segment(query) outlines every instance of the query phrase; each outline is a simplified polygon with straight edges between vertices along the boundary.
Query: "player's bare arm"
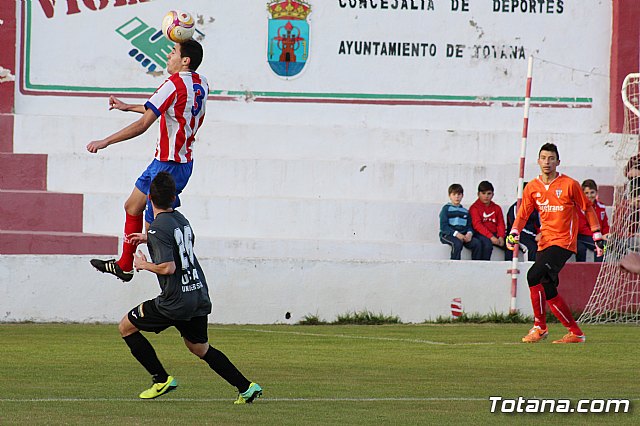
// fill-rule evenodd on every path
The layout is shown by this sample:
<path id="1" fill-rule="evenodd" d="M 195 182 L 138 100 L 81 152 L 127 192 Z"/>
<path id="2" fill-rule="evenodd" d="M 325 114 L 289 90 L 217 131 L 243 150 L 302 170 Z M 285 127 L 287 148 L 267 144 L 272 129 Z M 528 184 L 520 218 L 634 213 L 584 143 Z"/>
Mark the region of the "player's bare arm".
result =
<path id="1" fill-rule="evenodd" d="M 640 274 L 640 254 L 632 252 L 628 254 L 623 258 L 622 258 L 620 262 L 620 266 L 624 269 L 628 271 L 636 274 Z"/>
<path id="2" fill-rule="evenodd" d="M 128 104 L 122 101 L 114 96 L 109 96 L 109 110 L 116 109 L 122 111 L 136 112 L 144 115 L 145 110 L 144 105 L 140 104 Z"/>
<path id="3" fill-rule="evenodd" d="M 147 242 L 147 234 L 145 233 L 131 233 L 133 234 L 128 234 L 127 237 L 129 241 L 137 245 L 140 244 L 146 244 Z"/>
<path id="4" fill-rule="evenodd" d="M 136 270 L 146 270 L 159 275 L 170 275 L 174 273 L 176 269 L 176 265 L 174 261 L 166 262 L 158 264 L 153 263 L 148 261 L 144 253 L 140 251 L 134 254 L 134 260 L 133 265 Z"/>
<path id="5" fill-rule="evenodd" d="M 101 149 L 103 149 L 112 144 L 131 139 L 144 133 L 155 121 L 158 118 L 152 110 L 146 110 L 141 118 L 117 132 L 104 139 L 90 142 L 87 146 L 87 150 L 92 153 L 96 153 Z"/>

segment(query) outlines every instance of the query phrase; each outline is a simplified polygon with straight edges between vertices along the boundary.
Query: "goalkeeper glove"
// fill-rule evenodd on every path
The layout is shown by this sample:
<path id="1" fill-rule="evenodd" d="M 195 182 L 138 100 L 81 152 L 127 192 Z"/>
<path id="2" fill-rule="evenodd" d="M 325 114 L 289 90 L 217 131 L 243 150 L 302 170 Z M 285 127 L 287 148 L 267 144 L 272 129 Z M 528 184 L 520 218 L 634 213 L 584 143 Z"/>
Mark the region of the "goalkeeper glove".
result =
<path id="1" fill-rule="evenodd" d="M 605 240 L 604 240 L 600 231 L 596 231 L 598 232 L 594 232 L 592 237 L 595 245 L 595 253 L 597 257 L 602 257 L 606 248 L 605 244 Z"/>
<path id="2" fill-rule="evenodd" d="M 507 248 L 512 251 L 514 250 L 515 245 L 519 244 L 519 233 L 516 229 L 512 229 L 510 233 L 507 237 L 505 241 L 506 245 Z"/>

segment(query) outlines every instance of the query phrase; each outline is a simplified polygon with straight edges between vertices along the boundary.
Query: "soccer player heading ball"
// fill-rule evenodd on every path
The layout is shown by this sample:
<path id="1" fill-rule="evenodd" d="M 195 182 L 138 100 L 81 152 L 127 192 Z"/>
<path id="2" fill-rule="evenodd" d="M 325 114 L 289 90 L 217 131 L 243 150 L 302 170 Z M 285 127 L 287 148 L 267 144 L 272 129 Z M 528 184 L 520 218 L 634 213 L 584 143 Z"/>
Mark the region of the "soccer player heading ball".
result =
<path id="1" fill-rule="evenodd" d="M 572 315 L 571 311 L 558 293 L 559 273 L 567 261 L 577 250 L 578 210 L 583 210 L 592 232 L 597 254 L 601 256 L 604 249 L 604 242 L 599 227 L 599 222 L 592 205 L 584 194 L 579 183 L 573 179 L 555 171 L 560 162 L 557 146 L 551 143 L 546 143 L 540 148 L 538 161 L 541 171 L 540 176 L 530 181 L 524 189 L 522 203 L 507 240 L 507 245 L 511 250 L 518 242 L 519 234 L 535 208 L 539 211 L 541 225 L 541 237 L 538 243 L 538 250 L 535 263 L 528 271 L 527 277 L 534 314 L 534 327 L 521 340 L 526 343 L 536 343 L 546 338 L 548 334 L 546 322 L 546 303 L 552 312 L 569 331 L 562 339 L 556 340 L 552 343 L 584 343 L 585 337 Z"/>
<path id="2" fill-rule="evenodd" d="M 91 264 L 100 272 L 112 274 L 126 282 L 133 278 L 133 255 L 137 246 L 129 240 L 129 234 L 138 233 L 142 230 L 144 220 L 149 225 L 153 220 L 152 208 L 148 198 L 150 183 L 159 171 L 167 171 L 172 175 L 176 183 L 176 199 L 173 207 L 180 206 L 179 195 L 187 184 L 193 170 L 192 148 L 197 132 L 203 123 L 209 86 L 206 78 L 196 72 L 203 59 L 203 47 L 196 41 L 192 39 L 176 44 L 167 56 L 167 70 L 170 75 L 144 105 L 129 105 L 112 96 L 109 99 L 109 108 L 140 113 L 142 117 L 128 126 L 104 139 L 90 142 L 86 147 L 89 152 L 96 153 L 110 145 L 130 139 L 142 134 L 161 116 L 160 131 L 153 161 L 137 180 L 131 194 L 124 204 L 126 216 L 124 230 L 123 250 L 119 261 L 92 259 Z"/>

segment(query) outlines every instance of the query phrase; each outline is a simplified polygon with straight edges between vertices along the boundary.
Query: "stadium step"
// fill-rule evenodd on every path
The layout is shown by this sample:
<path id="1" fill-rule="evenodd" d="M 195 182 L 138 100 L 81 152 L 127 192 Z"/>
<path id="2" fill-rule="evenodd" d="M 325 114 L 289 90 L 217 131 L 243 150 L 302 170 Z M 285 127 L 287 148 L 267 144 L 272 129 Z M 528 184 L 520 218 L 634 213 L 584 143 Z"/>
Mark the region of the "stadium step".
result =
<path id="1" fill-rule="evenodd" d="M 199 154 L 194 170 L 185 194 L 197 195 L 201 198 L 216 197 L 261 197 L 307 199 L 330 199 L 426 202 L 442 204 L 448 201 L 447 188 L 453 181 L 462 184 L 466 190 L 463 204 L 470 205 L 474 200 L 478 183 L 483 180 L 490 180 L 495 186 L 495 202 L 508 205 L 515 201 L 518 171 L 516 164 L 506 165 L 488 163 L 481 167 L 470 164 L 427 163 L 421 160 L 391 161 L 358 161 L 350 159 L 323 160 L 317 159 L 238 159 Z M 104 155 L 90 156 L 71 155 L 67 153 L 49 154 L 48 187 L 54 191 L 84 193 L 105 193 L 120 187 L 123 192 L 130 191 L 139 174 L 147 167 L 150 159 L 130 158 L 113 155 L 105 151 Z M 609 168 L 589 166 L 568 166 L 563 168 L 563 172 L 581 181 L 586 175 L 600 184 L 606 184 L 612 174 Z M 118 205 L 127 197 L 125 192 Z"/>
<path id="2" fill-rule="evenodd" d="M 0 87 L 0 254 L 6 255 L 41 254 L 68 255 L 112 255 L 118 252 L 118 237 L 82 233 L 83 215 L 83 196 L 79 194 L 67 194 L 47 192 L 47 154 L 14 153 L 13 82 L 5 82 Z M 4 48 L 0 57 L 5 54 L 12 57 L 13 53 Z"/>
<path id="3" fill-rule="evenodd" d="M 13 114 L 1 113 L 2 108 L 0 106 L 0 153 L 11 153 L 13 149 L 13 140 L 12 136 L 13 134 L 14 118 Z M 0 98 L 2 98 L 2 89 L 0 89 Z M 3 170 L 4 175 L 4 169 L 0 167 L 0 170 Z M 0 87 L 4 87 L 1 84 Z"/>
<path id="4" fill-rule="evenodd" d="M 14 231 L 0 230 L 0 254 L 7 255 L 34 254 L 77 255 L 83 255 L 87 254 L 98 255 L 115 255 L 118 251 L 118 238 L 113 236 L 108 236 L 89 234 L 78 232 L 48 232 L 26 231 Z"/>
<path id="5" fill-rule="evenodd" d="M 450 254 L 449 247 L 438 242 L 415 241 L 403 242 L 381 241 L 345 241 L 321 239 L 279 239 L 223 238 L 198 237 L 195 250 L 199 258 L 290 259 L 298 259 L 332 261 L 377 261 L 386 262 L 409 261 L 422 261 L 430 259 L 448 259 Z M 504 261 L 504 255 L 500 249 L 494 249 L 491 260 L 498 261 Z M 470 259 L 470 250 L 463 250 L 462 258 L 466 260 Z"/>
<path id="6" fill-rule="evenodd" d="M 83 194 L 68 194 L 42 191 L 20 190 L 0 190 L 0 222 L 3 229 L 11 231 L 43 231 L 66 232 L 82 232 L 83 214 Z"/>
<path id="7" fill-rule="evenodd" d="M 432 165 L 465 162 L 472 164 L 519 165 L 521 131 L 479 130 L 475 131 L 414 128 L 391 129 L 376 127 L 375 123 L 367 123 L 367 127 L 314 124 L 307 125 L 296 121 L 286 126 L 276 119 L 269 124 L 251 123 L 251 116 L 240 122 L 225 122 L 223 118 L 217 116 L 198 131 L 198 139 L 195 145 L 196 161 L 202 164 L 205 157 L 253 160 L 352 160 L 361 165 L 379 161 L 385 162 L 424 161 Z M 79 136 L 70 138 L 68 129 L 74 129 L 74 136 L 114 131 L 131 123 L 135 117 L 119 113 L 105 114 L 106 97 L 99 101 L 100 109 L 96 111 L 100 118 L 82 121 L 77 120 L 78 115 L 20 114 L 14 118 L 19 152 L 58 154 L 65 153 L 79 161 L 84 161 L 92 156 L 86 152 L 86 140 Z M 612 142 L 602 141 L 605 137 L 599 133 L 584 133 L 578 137 L 561 133 L 532 132 L 529 136 L 527 157 L 534 171 L 538 170 L 535 161 L 539 147 L 550 139 L 562 147 L 562 169 L 567 166 L 588 166 L 613 167 L 614 163 L 603 146 L 615 146 L 615 135 L 606 135 Z M 140 136 L 136 143 L 116 144 L 97 156 L 107 157 L 139 158 L 148 165 L 158 133 L 152 131 Z M 47 144 L 41 144 L 41 129 L 47 129 Z M 299 137 L 302 130 L 306 137 Z M 88 104 L 82 103 L 86 110 Z"/>
<path id="8" fill-rule="evenodd" d="M 371 240 L 380 241 L 438 241 L 438 216 L 442 205 L 404 202 L 320 199 L 305 199 L 261 197 L 200 197 L 186 192 L 180 195 L 182 206 L 179 210 L 188 217 L 198 235 L 222 238 L 310 239 L 329 239 L 343 241 Z M 120 194 L 99 194 L 85 193 L 85 231 L 94 233 L 120 235 L 124 221 L 123 200 L 127 197 Z"/>
<path id="9" fill-rule="evenodd" d="M 83 254 L 112 255 L 118 252 L 118 237 L 83 233 L 83 195 L 52 192 L 46 191 L 47 183 L 47 154 L 16 154 L 7 152 L 0 154 L 0 236 L 0 254 L 45 254 L 74 255 Z"/>
<path id="10" fill-rule="evenodd" d="M 24 154 L 0 153 L 0 169 L 2 172 L 0 175 L 0 190 L 46 190 L 47 174 L 47 155 L 43 154 Z"/>

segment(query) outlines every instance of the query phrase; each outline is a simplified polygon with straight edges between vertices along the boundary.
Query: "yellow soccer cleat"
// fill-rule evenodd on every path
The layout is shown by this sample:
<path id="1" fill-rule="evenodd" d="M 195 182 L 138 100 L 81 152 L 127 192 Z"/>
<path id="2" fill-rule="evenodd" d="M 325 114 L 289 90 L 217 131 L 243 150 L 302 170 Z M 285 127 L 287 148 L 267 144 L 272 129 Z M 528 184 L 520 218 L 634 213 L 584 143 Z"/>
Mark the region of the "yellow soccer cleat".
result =
<path id="1" fill-rule="evenodd" d="M 561 339 L 553 341 L 553 343 L 584 343 L 587 337 L 583 335 L 581 336 L 576 335 L 571 332 L 567 334 Z"/>
<path id="2" fill-rule="evenodd" d="M 153 399 L 165 394 L 177 388 L 178 385 L 176 380 L 172 376 L 168 376 L 167 381 L 163 383 L 154 383 L 151 388 L 148 389 L 139 394 L 139 398 L 144 399 Z"/>
<path id="3" fill-rule="evenodd" d="M 233 404 L 240 404 L 253 403 L 254 399 L 258 398 L 262 396 L 262 389 L 259 384 L 252 382 L 249 387 L 245 392 L 239 394 L 237 400 Z"/>
<path id="4" fill-rule="evenodd" d="M 548 333 L 547 329 L 543 330 L 538 326 L 534 326 L 527 335 L 522 338 L 522 342 L 527 343 L 537 343 L 547 338 Z"/>

